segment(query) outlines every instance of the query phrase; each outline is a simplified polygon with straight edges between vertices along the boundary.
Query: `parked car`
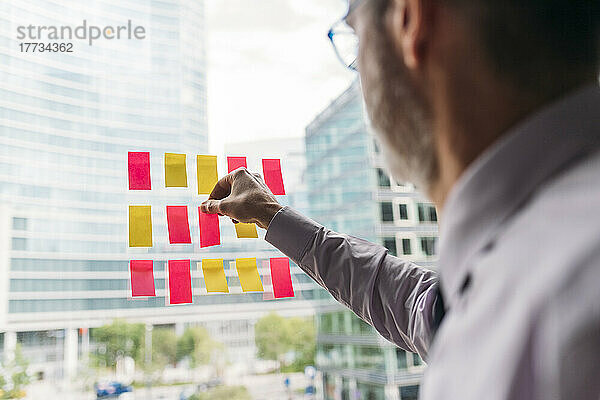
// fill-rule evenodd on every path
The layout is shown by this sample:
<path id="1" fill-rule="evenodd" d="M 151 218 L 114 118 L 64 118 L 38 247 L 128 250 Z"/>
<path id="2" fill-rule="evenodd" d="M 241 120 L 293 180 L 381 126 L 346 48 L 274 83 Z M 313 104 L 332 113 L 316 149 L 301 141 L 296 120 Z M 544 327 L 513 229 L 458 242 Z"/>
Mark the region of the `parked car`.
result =
<path id="1" fill-rule="evenodd" d="M 122 393 L 132 392 L 132 387 L 115 381 L 110 382 L 96 383 L 95 388 L 97 399 L 104 399 L 115 398 L 119 397 Z"/>

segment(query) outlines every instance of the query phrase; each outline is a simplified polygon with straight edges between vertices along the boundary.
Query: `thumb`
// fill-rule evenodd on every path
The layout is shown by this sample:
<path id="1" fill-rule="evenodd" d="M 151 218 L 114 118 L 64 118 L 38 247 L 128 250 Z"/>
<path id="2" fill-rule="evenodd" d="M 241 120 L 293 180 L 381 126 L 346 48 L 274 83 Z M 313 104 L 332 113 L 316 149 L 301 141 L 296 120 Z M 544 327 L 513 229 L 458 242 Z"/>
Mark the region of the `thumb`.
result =
<path id="1" fill-rule="evenodd" d="M 201 204 L 201 210 L 203 213 L 214 214 L 222 214 L 220 210 L 220 206 L 221 200 L 207 200 Z"/>

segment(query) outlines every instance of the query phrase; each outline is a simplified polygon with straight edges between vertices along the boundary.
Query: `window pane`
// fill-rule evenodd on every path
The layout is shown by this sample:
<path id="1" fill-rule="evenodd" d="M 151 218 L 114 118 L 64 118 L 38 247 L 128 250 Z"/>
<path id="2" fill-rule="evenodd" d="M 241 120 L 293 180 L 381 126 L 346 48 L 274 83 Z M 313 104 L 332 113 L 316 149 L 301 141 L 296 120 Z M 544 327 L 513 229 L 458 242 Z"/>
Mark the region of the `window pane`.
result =
<path id="1" fill-rule="evenodd" d="M 389 177 L 387 175 L 382 169 L 378 168 L 377 170 L 378 176 L 378 180 L 380 188 L 381 187 L 388 188 L 391 186 Z"/>
<path id="2" fill-rule="evenodd" d="M 380 202 L 381 212 L 381 220 L 384 222 L 393 222 L 393 206 L 391 202 L 382 202 L 381 204 Z"/>
<path id="3" fill-rule="evenodd" d="M 390 254 L 396 256 L 397 254 L 396 242 L 395 238 L 391 237 L 389 238 L 384 238 L 384 247 L 386 247 L 389 251 Z"/>
<path id="4" fill-rule="evenodd" d="M 407 238 L 403 238 L 402 241 L 403 254 L 406 255 L 410 255 L 412 254 L 411 245 L 411 240 Z"/>
<path id="5" fill-rule="evenodd" d="M 399 204 L 399 215 L 401 220 L 408 220 L 407 204 Z"/>

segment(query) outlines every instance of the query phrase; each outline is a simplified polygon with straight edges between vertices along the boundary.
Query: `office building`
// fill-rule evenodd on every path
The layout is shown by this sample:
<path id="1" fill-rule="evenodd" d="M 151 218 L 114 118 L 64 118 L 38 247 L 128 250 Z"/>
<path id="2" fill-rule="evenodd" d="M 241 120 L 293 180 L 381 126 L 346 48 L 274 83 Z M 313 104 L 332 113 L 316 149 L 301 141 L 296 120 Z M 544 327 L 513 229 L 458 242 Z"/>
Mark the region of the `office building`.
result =
<path id="1" fill-rule="evenodd" d="M 111 322 L 115 317 L 153 325 L 173 325 L 180 333 L 186 325 L 201 324 L 237 354 L 253 350 L 253 321 L 273 309 L 284 315 L 306 315 L 307 303 L 315 302 L 314 287 L 295 266 L 296 299 L 268 301 L 268 293 L 242 294 L 232 262 L 237 257 L 258 257 L 261 276 L 268 276 L 268 258 L 280 254 L 262 240 L 236 240 L 231 222 L 221 217 L 222 246 L 200 250 L 198 242 L 197 207 L 204 198 L 195 194 L 195 155 L 208 153 L 206 110 L 206 42 L 204 38 L 203 1 L 165 0 L 134 1 L 12 0 L 0 2 L 0 225 L 0 354 L 5 361 L 11 359 L 18 343 L 33 372 L 46 379 L 70 379 L 76 376 L 90 347 L 89 329 Z M 91 45 L 81 40 L 73 40 L 73 53 L 21 53 L 16 28 L 21 25 L 78 26 L 85 20 L 88 25 L 119 26 L 130 22 L 145 29 L 144 40 L 97 40 Z M 172 258 L 192 260 L 193 305 L 165 306 L 164 263 Z M 152 204 L 154 246 L 150 249 L 127 248 L 127 208 L 129 204 Z M 157 296 L 143 300 L 130 298 L 128 260 L 138 258 L 153 259 Z M 170 246 L 167 239 L 165 205 L 189 204 L 193 245 Z M 127 151 L 151 151 L 152 189 L 149 193 L 127 191 Z M 203 258 L 223 258 L 232 294 L 206 296 L 201 272 L 194 267 Z M 187 153 L 189 189 L 164 189 L 163 152 Z"/>
<path id="2" fill-rule="evenodd" d="M 363 106 L 359 85 L 355 82 L 308 125 L 306 132 L 307 170 L 306 175 L 307 197 L 311 217 L 331 229 L 379 243 L 388 248 L 390 253 L 415 262 L 423 267 L 434 268 L 437 233 L 437 214 L 433 205 L 424 200 L 411 184 L 394 182 L 385 171 L 377 145 L 365 122 Z M 317 367 L 322 375 L 324 400 L 412 400 L 417 398 L 419 381 L 423 370 L 423 364 L 418 355 L 405 352 L 383 339 L 375 330 L 346 309 L 341 307 L 335 311 L 318 312 L 317 321 Z"/>

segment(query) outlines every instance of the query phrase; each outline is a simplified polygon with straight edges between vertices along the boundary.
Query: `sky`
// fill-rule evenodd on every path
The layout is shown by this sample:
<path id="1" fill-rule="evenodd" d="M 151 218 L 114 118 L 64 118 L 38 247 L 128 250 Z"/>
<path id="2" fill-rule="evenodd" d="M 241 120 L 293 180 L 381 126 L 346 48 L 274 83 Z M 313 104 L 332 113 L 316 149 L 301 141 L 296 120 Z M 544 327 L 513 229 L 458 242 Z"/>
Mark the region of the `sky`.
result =
<path id="1" fill-rule="evenodd" d="M 206 0 L 208 87 L 208 115 L 210 152 L 221 154 L 225 143 L 274 138 L 303 136 L 306 125 L 350 84 L 356 76 L 338 61 L 327 37 L 329 26 L 344 14 L 347 2 L 343 0 Z"/>

